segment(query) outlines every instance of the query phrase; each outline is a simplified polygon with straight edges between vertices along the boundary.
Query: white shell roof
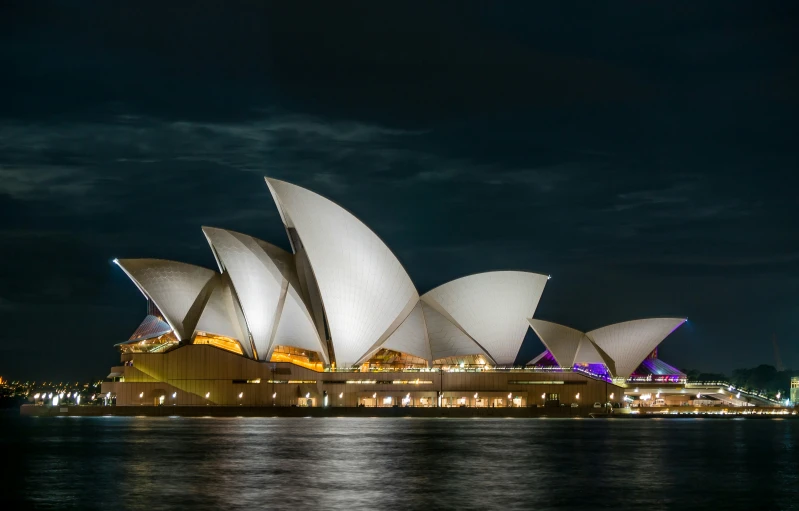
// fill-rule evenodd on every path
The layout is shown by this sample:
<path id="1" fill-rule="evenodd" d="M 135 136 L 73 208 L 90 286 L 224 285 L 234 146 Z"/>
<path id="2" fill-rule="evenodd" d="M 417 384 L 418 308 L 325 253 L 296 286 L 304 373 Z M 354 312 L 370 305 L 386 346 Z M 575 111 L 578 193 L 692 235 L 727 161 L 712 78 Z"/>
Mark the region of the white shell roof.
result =
<path id="1" fill-rule="evenodd" d="M 279 248 L 273 247 L 275 253 L 271 254 L 256 240 L 249 236 L 221 229 L 204 227 L 203 230 L 212 248 L 220 266 L 230 277 L 243 311 L 246 323 L 259 359 L 264 360 L 268 354 L 274 326 L 278 316 L 283 282 L 283 274 L 277 266 L 275 260 L 280 261 Z M 291 257 L 286 252 L 284 257 Z"/>
<path id="2" fill-rule="evenodd" d="M 319 288 L 328 323 L 337 365 L 341 367 L 348 367 L 379 346 L 408 315 L 418 300 L 418 294 L 410 278 L 396 257 L 377 235 L 351 214 L 328 199 L 298 186 L 278 180 L 267 178 L 266 180 L 285 225 L 295 229 L 304 246 Z"/>
<path id="3" fill-rule="evenodd" d="M 494 362 L 490 355 L 478 345 L 478 343 L 443 315 L 426 303 L 422 301 L 422 309 L 428 332 L 428 338 L 430 343 L 431 359 L 436 360 L 444 358 L 471 355 L 483 355 L 494 364 Z"/>
<path id="4" fill-rule="evenodd" d="M 233 296 L 232 290 L 226 278 L 220 277 L 220 282 L 212 292 L 196 326 L 195 330 L 228 337 L 239 341 L 245 354 L 251 359 L 253 355 L 247 329 L 238 307 L 238 303 Z"/>
<path id="5" fill-rule="evenodd" d="M 611 373 L 615 375 L 616 372 L 615 361 L 605 353 L 600 350 L 586 335 L 581 340 L 575 359 L 575 364 L 605 364 Z"/>
<path id="6" fill-rule="evenodd" d="M 387 349 L 402 352 L 422 358 L 430 362 L 434 360 L 431 349 L 421 301 L 419 301 L 405 320 L 386 340 L 381 347 Z"/>
<path id="7" fill-rule="evenodd" d="M 318 352 L 326 364 L 330 363 L 329 356 L 320 339 L 317 330 L 314 325 L 311 315 L 294 287 L 290 285 L 286 290 L 276 332 L 270 346 L 269 359 L 276 346 L 290 346 Z"/>
<path id="8" fill-rule="evenodd" d="M 293 346 L 320 352 L 323 359 L 328 362 L 327 352 L 323 348 L 310 314 L 297 289 L 299 284 L 294 267 L 293 256 L 287 252 L 263 241 L 241 233 L 204 226 L 203 230 L 218 260 L 220 267 L 229 275 L 238 297 L 259 358 L 267 361 L 276 345 Z M 281 320 L 281 315 L 287 316 Z"/>
<path id="9" fill-rule="evenodd" d="M 628 321 L 607 326 L 586 333 L 587 337 L 599 348 L 612 358 L 615 363 L 614 376 L 627 378 L 654 349 L 669 335 L 687 320 L 680 318 L 653 318 Z"/>
<path id="10" fill-rule="evenodd" d="M 447 316 L 462 330 L 477 342 L 498 365 L 510 365 L 514 363 L 529 326 L 527 319 L 533 316 L 548 279 L 546 275 L 517 271 L 495 271 L 471 275 L 448 282 L 424 294 L 422 300 L 437 311 Z"/>
<path id="11" fill-rule="evenodd" d="M 573 366 L 582 340 L 585 336 L 584 333 L 575 329 L 554 323 L 536 319 L 529 319 L 530 324 L 536 334 L 552 355 L 561 367 L 568 368 Z"/>
<path id="12" fill-rule="evenodd" d="M 215 278 L 219 275 L 212 270 L 189 264 L 173 261 L 154 259 L 122 259 L 114 261 L 134 282 L 144 295 L 150 298 L 164 315 L 165 319 L 179 339 L 186 340 L 191 338 L 206 302 L 217 282 Z"/>

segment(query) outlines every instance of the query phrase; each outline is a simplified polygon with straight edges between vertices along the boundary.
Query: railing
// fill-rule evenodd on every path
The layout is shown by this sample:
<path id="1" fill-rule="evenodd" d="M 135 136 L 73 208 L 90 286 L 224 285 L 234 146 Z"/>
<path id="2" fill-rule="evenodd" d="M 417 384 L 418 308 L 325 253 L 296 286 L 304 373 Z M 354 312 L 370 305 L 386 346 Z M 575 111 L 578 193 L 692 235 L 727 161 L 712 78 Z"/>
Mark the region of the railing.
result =
<path id="1" fill-rule="evenodd" d="M 576 373 L 586 376 L 590 378 L 613 383 L 613 379 L 606 374 L 597 373 L 583 368 L 578 367 L 565 369 L 558 367 L 530 367 L 508 366 L 469 366 L 465 365 L 462 367 L 452 367 L 444 368 L 440 367 L 424 368 L 403 368 L 381 367 L 370 367 L 366 369 L 358 368 L 326 368 L 323 372 L 338 373 L 536 373 L 540 374 L 555 373 Z"/>
<path id="2" fill-rule="evenodd" d="M 780 404 L 783 402 L 772 398 L 760 391 L 755 391 L 737 387 L 726 381 L 711 381 L 707 382 L 703 381 L 691 381 L 685 383 L 685 388 L 691 388 L 696 389 L 706 387 L 716 387 L 725 388 L 730 392 L 739 392 L 747 397 L 755 397 L 776 404 Z"/>

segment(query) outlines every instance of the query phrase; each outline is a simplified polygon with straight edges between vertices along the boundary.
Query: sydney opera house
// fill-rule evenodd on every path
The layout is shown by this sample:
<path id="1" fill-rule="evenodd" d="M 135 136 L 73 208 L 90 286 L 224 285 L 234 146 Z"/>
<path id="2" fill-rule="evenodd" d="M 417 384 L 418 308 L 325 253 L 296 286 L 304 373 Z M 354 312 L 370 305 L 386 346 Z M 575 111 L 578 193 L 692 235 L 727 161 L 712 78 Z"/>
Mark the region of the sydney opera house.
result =
<path id="1" fill-rule="evenodd" d="M 639 319 L 584 332 L 535 318 L 536 309 L 549 279 L 547 275 L 518 271 L 495 271 L 466 276 L 441 285 L 421 295 L 398 259 L 374 232 L 343 208 L 310 190 L 268 177 L 266 181 L 289 237 L 291 253 L 251 236 L 218 228 L 202 228 L 219 269 L 157 259 L 120 259 L 115 261 L 147 300 L 147 315 L 128 341 L 118 344 L 122 365 L 114 367 L 102 391 L 117 405 L 369 406 L 460 407 L 594 406 L 622 401 L 625 387 L 635 382 L 680 383 L 686 376 L 657 358 L 657 346 L 685 320 L 680 318 Z M 532 360 L 518 360 L 523 340 L 531 327 L 548 350 Z"/>

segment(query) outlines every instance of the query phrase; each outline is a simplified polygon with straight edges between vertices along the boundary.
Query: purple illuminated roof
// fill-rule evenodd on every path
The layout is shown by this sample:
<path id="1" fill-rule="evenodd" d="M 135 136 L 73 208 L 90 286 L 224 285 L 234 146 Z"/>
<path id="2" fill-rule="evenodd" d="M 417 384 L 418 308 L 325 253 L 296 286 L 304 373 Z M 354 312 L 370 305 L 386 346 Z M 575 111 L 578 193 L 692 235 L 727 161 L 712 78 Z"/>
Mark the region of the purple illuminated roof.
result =
<path id="1" fill-rule="evenodd" d="M 157 337 L 171 331 L 171 326 L 162 319 L 153 315 L 148 315 L 136 330 L 130 338 L 128 342 Z"/>
<path id="2" fill-rule="evenodd" d="M 648 358 L 644 360 L 632 374 L 631 377 L 642 377 L 650 375 L 657 376 L 678 376 L 684 378 L 686 375 L 676 368 L 665 362 L 657 358 Z"/>
<path id="3" fill-rule="evenodd" d="M 644 360 L 632 374 L 629 379 L 644 380 L 648 380 L 648 377 L 665 377 L 676 380 L 685 379 L 686 375 L 674 367 L 656 357 L 656 352 L 654 352 L 648 358 Z M 591 364 L 578 364 L 573 367 L 573 370 L 585 372 L 602 377 L 611 378 L 607 367 L 603 364 L 593 363 Z M 545 368 L 556 368 L 560 367 L 551 353 L 547 350 L 531 361 L 530 366 Z M 658 380 L 663 378 L 654 378 Z"/>

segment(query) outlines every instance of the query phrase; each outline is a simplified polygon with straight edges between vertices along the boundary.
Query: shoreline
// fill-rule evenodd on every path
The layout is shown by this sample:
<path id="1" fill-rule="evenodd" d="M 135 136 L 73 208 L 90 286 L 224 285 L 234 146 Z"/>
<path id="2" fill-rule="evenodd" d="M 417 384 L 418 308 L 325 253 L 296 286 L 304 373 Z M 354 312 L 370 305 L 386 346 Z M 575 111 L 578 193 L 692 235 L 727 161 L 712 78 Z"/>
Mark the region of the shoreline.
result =
<path id="1" fill-rule="evenodd" d="M 690 419 L 694 418 L 723 419 L 799 419 L 799 415 L 766 413 L 756 414 L 724 414 L 704 412 L 677 414 L 641 414 L 617 413 L 611 414 L 595 413 L 593 408 L 584 409 L 566 408 L 483 408 L 469 407 L 437 408 L 403 407 L 392 408 L 382 407 L 302 407 L 206 406 L 132 406 L 116 407 L 84 406 L 46 407 L 27 404 L 20 407 L 20 416 L 33 417 L 253 417 L 301 417 L 404 418 L 552 418 L 639 419 Z"/>

